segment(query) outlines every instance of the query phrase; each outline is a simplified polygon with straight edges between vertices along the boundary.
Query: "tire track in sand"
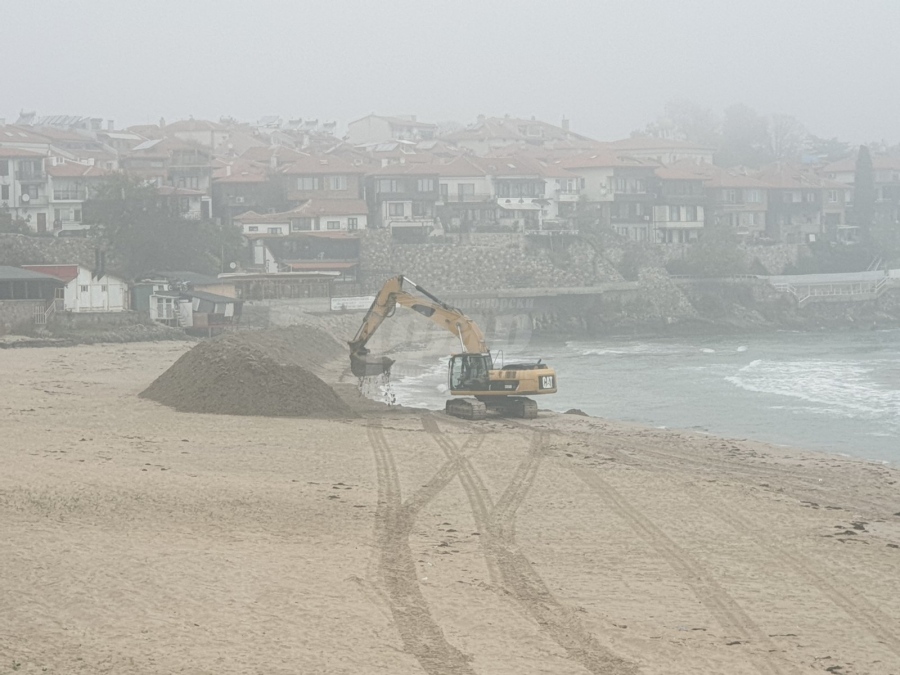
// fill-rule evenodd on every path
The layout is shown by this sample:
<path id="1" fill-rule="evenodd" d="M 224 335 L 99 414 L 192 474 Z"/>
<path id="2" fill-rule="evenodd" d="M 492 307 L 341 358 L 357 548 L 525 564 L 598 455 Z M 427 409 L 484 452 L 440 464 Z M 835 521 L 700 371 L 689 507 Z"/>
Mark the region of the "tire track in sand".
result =
<path id="1" fill-rule="evenodd" d="M 489 492 L 471 462 L 463 458 L 459 476 L 482 534 L 481 545 L 489 570 L 493 569 L 506 590 L 550 638 L 564 650 L 570 659 L 596 675 L 628 675 L 638 672 L 636 664 L 617 656 L 605 647 L 586 629 L 573 609 L 564 605 L 554 596 L 540 576 L 534 571 L 532 562 L 521 552 L 516 542 L 516 514 L 530 492 L 544 456 L 544 433 L 532 433 L 532 441 L 526 457 L 520 463 L 506 489 L 492 508 Z M 423 426 L 432 436 L 448 457 L 459 456 L 459 451 L 451 440 L 444 436 L 433 417 L 423 416 Z"/>
<path id="2" fill-rule="evenodd" d="M 573 467 L 567 467 L 596 494 L 669 564 L 729 636 L 742 642 L 753 643 L 768 653 L 749 653 L 747 657 L 757 671 L 764 675 L 782 675 L 789 666 L 777 662 L 770 653 L 779 650 L 769 637 L 707 571 L 647 517 L 634 507 L 610 485 L 596 473 Z"/>
<path id="3" fill-rule="evenodd" d="M 834 604 L 842 610 L 853 620 L 893 653 L 900 656 L 900 626 L 897 621 L 886 614 L 865 598 L 859 595 L 852 596 L 840 588 L 829 579 L 830 575 L 823 570 L 816 570 L 801 555 L 791 552 L 785 547 L 768 539 L 741 517 L 731 512 L 724 504 L 720 504 L 718 509 L 709 511 L 738 532 L 750 538 L 761 548 L 805 578 Z"/>
<path id="4" fill-rule="evenodd" d="M 375 535 L 379 551 L 378 572 L 389 606 L 393 621 L 400 635 L 405 652 L 414 656 L 428 675 L 474 675 L 467 656 L 447 641 L 442 631 L 432 616 L 420 588 L 413 558 L 409 545 L 409 536 L 417 512 L 450 481 L 456 472 L 445 471 L 446 465 L 439 470 L 440 480 L 426 483 L 426 495 L 418 497 L 414 507 L 403 504 L 399 477 L 391 450 L 378 420 L 371 420 L 367 427 L 367 434 L 375 459 L 378 488 L 378 501 L 375 517 Z"/>

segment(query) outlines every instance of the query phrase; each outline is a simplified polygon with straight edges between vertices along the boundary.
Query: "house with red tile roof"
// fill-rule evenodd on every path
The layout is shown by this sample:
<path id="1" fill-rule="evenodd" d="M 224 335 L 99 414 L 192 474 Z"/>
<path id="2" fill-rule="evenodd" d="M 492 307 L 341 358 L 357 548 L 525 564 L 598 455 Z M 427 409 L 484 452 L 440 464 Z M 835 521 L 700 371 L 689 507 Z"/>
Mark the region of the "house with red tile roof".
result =
<path id="1" fill-rule="evenodd" d="M 504 147 L 504 154 L 509 154 L 517 148 L 532 146 L 550 148 L 560 145 L 570 145 L 574 143 L 593 144 L 592 139 L 570 131 L 568 121 L 564 120 L 562 126 L 556 126 L 535 118 L 525 119 L 508 116 L 500 117 L 487 117 L 481 114 L 476 122 L 466 128 L 446 135 L 443 140 L 481 155 L 485 155 Z"/>
<path id="2" fill-rule="evenodd" d="M 437 216 L 437 204 L 440 199 L 440 168 L 437 164 L 405 163 L 386 166 L 369 172 L 366 176 L 366 198 L 369 206 L 370 226 L 381 228 L 389 228 L 396 234 L 402 233 L 415 234 L 430 234 L 438 223 Z"/>
<path id="3" fill-rule="evenodd" d="M 822 177 L 808 166 L 779 162 L 768 166 L 755 173 L 754 177 L 765 184 L 768 192 L 767 227 L 768 236 L 776 240 L 790 244 L 815 242 L 825 239 L 836 241 L 854 241 L 858 239 L 858 228 L 847 221 L 847 206 L 851 188 L 845 184 Z"/>
<path id="4" fill-rule="evenodd" d="M 900 156 L 876 153 L 872 154 L 873 175 L 875 186 L 875 216 L 880 222 L 887 223 L 900 224 Z M 856 163 L 856 152 L 851 156 L 822 167 L 820 173 L 826 178 L 852 187 L 855 181 Z"/>
<path id="5" fill-rule="evenodd" d="M 363 177 L 367 171 L 367 167 L 352 163 L 334 154 L 304 154 L 279 169 L 286 200 L 288 204 L 300 204 L 308 199 L 349 200 L 358 200 L 363 198 Z"/>

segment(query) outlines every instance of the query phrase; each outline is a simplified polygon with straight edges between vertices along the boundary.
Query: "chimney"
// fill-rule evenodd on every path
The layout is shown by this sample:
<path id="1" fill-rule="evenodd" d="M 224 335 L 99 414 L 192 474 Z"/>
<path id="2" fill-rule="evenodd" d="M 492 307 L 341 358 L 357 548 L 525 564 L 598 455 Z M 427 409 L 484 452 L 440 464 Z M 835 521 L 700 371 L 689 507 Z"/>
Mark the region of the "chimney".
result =
<path id="1" fill-rule="evenodd" d="M 563 130 L 568 132 L 570 128 L 570 122 L 568 118 L 564 116 L 562 119 L 561 123 L 561 127 Z"/>
<path id="2" fill-rule="evenodd" d="M 107 123 L 107 130 L 110 131 L 114 131 L 115 127 L 114 120 L 108 120 Z"/>

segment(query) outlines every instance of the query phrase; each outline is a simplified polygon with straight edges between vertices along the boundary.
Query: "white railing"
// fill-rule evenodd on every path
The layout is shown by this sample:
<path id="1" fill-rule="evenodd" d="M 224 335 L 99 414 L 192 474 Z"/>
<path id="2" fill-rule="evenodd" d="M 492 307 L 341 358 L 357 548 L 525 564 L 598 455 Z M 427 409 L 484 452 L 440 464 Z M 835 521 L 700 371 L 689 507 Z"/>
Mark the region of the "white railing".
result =
<path id="1" fill-rule="evenodd" d="M 801 306 L 814 298 L 836 298 L 840 297 L 855 298 L 863 298 L 879 297 L 886 289 L 889 279 L 885 277 L 876 281 L 850 282 L 837 283 L 805 284 L 797 286 L 785 283 L 774 284 L 774 288 L 779 292 L 788 293 L 796 297 L 799 305 Z"/>
<path id="2" fill-rule="evenodd" d="M 61 299 L 55 299 L 50 302 L 46 308 L 38 306 L 34 306 L 33 320 L 36 325 L 46 325 L 51 317 L 60 309 Z"/>

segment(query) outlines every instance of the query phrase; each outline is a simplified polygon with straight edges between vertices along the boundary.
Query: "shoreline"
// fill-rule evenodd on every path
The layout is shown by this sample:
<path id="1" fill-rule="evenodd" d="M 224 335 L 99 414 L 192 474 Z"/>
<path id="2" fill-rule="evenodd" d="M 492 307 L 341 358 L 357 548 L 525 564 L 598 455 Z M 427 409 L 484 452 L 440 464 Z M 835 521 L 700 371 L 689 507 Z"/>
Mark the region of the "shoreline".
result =
<path id="1" fill-rule="evenodd" d="M 8 441 L 0 446 L 0 537 L 14 544 L 0 549 L 0 613 L 8 619 L 0 645 L 0 663 L 21 663 L 23 672 L 88 673 L 111 669 L 124 675 L 177 672 L 379 672 L 404 675 L 469 663 L 474 672 L 512 675 L 537 669 L 574 675 L 591 663 L 615 664 L 616 672 L 681 675 L 697 672 L 755 673 L 755 664 L 771 669 L 822 670 L 822 656 L 848 672 L 892 673 L 900 669 L 900 642 L 892 628 L 900 616 L 900 499 L 900 470 L 852 458 L 562 413 L 542 414 L 535 420 L 492 418 L 474 423 L 435 413 L 358 401 L 362 418 L 330 420 L 179 413 L 137 395 L 191 346 L 161 342 L 0 351 L 0 366 L 9 384 L 0 391 L 0 432 Z M 323 377 L 352 388 L 340 359 L 318 366 Z"/>

